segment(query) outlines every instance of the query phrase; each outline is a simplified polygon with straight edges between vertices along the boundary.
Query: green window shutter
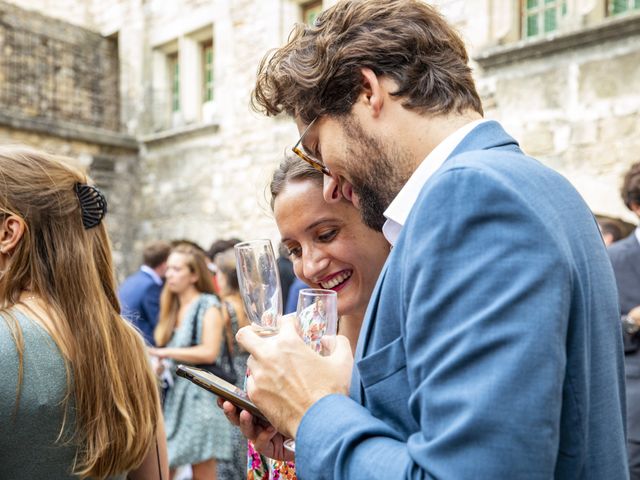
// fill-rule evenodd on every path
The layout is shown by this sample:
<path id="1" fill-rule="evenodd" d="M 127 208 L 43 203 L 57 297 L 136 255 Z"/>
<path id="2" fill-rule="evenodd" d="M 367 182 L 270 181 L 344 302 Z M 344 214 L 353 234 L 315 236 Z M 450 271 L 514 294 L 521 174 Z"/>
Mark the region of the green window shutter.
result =
<path id="1" fill-rule="evenodd" d="M 531 15 L 527 16 L 527 26 L 526 37 L 530 37 L 538 35 L 538 19 L 537 15 Z"/>
<path id="2" fill-rule="evenodd" d="M 180 75 L 179 64 L 177 56 L 173 62 L 172 75 L 172 111 L 175 112 L 180 110 Z"/>
<path id="3" fill-rule="evenodd" d="M 214 57 L 213 50 L 213 43 L 204 44 L 202 48 L 203 67 L 202 88 L 203 88 L 202 95 L 203 102 L 208 102 L 214 100 L 214 66 L 213 61 Z"/>
<path id="4" fill-rule="evenodd" d="M 557 30 L 556 13 L 556 9 L 549 9 L 544 11 L 544 32 L 547 33 Z"/>

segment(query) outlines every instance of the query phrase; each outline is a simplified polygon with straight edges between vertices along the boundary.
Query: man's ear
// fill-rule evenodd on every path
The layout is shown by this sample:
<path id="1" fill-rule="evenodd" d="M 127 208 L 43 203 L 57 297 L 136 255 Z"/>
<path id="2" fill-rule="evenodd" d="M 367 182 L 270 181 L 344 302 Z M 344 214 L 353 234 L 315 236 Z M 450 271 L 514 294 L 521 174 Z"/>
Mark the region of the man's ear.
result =
<path id="1" fill-rule="evenodd" d="M 632 201 L 631 203 L 630 201 L 630 210 L 634 213 L 639 217 L 640 217 L 640 204 L 637 203 Z"/>
<path id="2" fill-rule="evenodd" d="M 16 215 L 10 214 L 5 216 L 0 225 L 0 253 L 5 254 L 11 254 L 20 240 L 22 239 L 25 229 L 25 223 L 23 219 Z"/>
<path id="3" fill-rule="evenodd" d="M 376 118 L 379 116 L 384 103 L 384 96 L 386 91 L 380 81 L 380 79 L 370 68 L 361 68 L 362 82 L 362 88 L 361 99 L 371 111 L 372 115 Z"/>

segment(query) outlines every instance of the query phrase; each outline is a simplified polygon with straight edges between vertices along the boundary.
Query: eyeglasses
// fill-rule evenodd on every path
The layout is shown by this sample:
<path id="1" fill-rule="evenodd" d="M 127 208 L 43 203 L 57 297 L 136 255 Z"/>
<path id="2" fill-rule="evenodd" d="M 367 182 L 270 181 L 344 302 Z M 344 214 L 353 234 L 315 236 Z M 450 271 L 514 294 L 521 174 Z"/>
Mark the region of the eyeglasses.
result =
<path id="1" fill-rule="evenodd" d="M 315 169 L 319 171 L 325 175 L 329 176 L 331 175 L 329 169 L 320 161 L 314 158 L 304 151 L 304 147 L 302 146 L 302 142 L 304 138 L 309 130 L 314 124 L 319 117 L 315 117 L 309 124 L 304 131 L 296 144 L 292 148 L 292 150 L 298 157 L 306 162 Z"/>

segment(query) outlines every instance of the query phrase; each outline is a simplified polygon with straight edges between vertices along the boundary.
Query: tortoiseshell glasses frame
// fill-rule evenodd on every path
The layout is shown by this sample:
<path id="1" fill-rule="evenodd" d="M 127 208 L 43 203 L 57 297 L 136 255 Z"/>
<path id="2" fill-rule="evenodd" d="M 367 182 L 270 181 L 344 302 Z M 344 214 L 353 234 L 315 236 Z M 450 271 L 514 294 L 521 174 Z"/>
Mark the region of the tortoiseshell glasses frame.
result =
<path id="1" fill-rule="evenodd" d="M 328 176 L 331 176 L 329 169 L 320 161 L 314 158 L 306 152 L 304 151 L 304 147 L 302 146 L 302 142 L 310 128 L 311 128 L 319 117 L 315 117 L 309 124 L 304 131 L 296 144 L 292 147 L 292 151 L 301 159 L 305 161 L 315 169 Z"/>

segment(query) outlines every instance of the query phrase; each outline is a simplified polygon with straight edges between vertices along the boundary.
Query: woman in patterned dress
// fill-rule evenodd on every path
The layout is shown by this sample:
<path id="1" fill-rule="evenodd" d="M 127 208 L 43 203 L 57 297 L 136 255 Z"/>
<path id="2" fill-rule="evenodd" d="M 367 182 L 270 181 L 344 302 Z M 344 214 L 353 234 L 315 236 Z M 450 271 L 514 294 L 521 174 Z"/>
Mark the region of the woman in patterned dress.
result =
<path id="1" fill-rule="evenodd" d="M 167 261 L 166 281 L 161 298 L 160 318 L 154 334 L 157 345 L 165 348 L 150 348 L 150 353 L 160 358 L 169 360 L 173 372 L 177 363 L 198 364 L 212 364 L 223 351 L 227 338 L 218 298 L 213 294 L 213 286 L 204 255 L 193 247 L 182 245 L 173 249 Z M 174 376 L 174 384 L 167 392 L 164 407 L 170 468 L 174 469 L 182 465 L 192 465 L 193 480 L 215 480 L 217 476 L 216 462 L 230 460 L 232 452 L 231 441 L 231 427 L 216 406 L 216 397 L 185 379 Z"/>
<path id="2" fill-rule="evenodd" d="M 338 333 L 348 338 L 354 351 L 366 308 L 377 279 L 391 247 L 381 233 L 373 230 L 363 224 L 357 209 L 346 200 L 333 204 L 325 203 L 322 192 L 324 175 L 296 157 L 285 159 L 274 173 L 270 188 L 272 196 L 271 204 L 283 244 L 287 248 L 293 263 L 296 276 L 312 288 L 334 289 L 338 294 L 338 312 L 340 316 Z M 248 480 L 291 480 L 296 478 L 292 453 L 283 449 L 281 435 L 274 433 L 270 439 L 262 434 L 260 443 L 255 445 L 249 444 Z M 319 278 L 331 278 L 325 283 Z"/>

